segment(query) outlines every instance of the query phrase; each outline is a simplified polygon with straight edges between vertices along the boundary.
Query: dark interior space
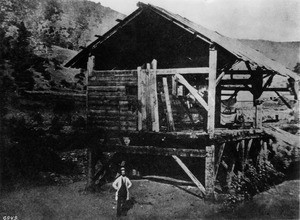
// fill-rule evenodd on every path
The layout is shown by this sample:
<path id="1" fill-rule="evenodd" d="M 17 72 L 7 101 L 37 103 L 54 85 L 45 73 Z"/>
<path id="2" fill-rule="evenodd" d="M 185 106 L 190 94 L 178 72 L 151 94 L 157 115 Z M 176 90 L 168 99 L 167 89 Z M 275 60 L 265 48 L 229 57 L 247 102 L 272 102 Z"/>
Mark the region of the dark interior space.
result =
<path id="1" fill-rule="evenodd" d="M 208 62 L 209 44 L 196 37 L 196 35 L 180 27 L 171 21 L 163 18 L 157 14 L 148 10 L 144 10 L 143 12 L 113 35 L 97 46 L 93 52 L 95 56 L 95 69 L 100 70 L 110 70 L 114 69 L 118 70 L 135 69 L 139 66 L 149 63 L 155 58 L 158 62 L 158 68 L 175 68 L 198 67 L 208 67 Z M 222 51 L 219 56 L 220 60 L 218 68 L 221 68 L 228 63 L 232 63 L 235 58 L 224 50 L 220 50 Z"/>

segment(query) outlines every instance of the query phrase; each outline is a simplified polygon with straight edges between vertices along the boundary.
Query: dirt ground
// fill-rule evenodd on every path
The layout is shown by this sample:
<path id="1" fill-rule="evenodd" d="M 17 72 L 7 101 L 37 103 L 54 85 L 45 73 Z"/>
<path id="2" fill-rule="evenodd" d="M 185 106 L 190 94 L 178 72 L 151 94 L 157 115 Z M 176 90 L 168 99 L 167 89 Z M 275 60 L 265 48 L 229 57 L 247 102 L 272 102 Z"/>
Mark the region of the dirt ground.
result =
<path id="1" fill-rule="evenodd" d="M 285 182 L 268 191 L 255 196 L 253 200 L 239 206 L 235 210 L 231 211 L 222 209 L 222 203 L 206 201 L 200 196 L 200 192 L 195 187 L 179 185 L 148 180 L 133 180 L 133 186 L 131 189 L 131 200 L 127 216 L 120 219 L 234 219 L 239 219 L 243 218 L 252 219 L 299 219 L 299 185 L 300 181 L 294 180 Z M 44 186 L 23 188 L 9 193 L 2 194 L 0 198 L 0 216 L 2 220 L 4 216 L 16 216 L 20 219 L 116 219 L 116 202 L 114 199 L 114 191 L 110 184 L 103 186 L 99 192 L 89 193 L 83 191 L 86 182 L 81 181 L 63 186 Z"/>

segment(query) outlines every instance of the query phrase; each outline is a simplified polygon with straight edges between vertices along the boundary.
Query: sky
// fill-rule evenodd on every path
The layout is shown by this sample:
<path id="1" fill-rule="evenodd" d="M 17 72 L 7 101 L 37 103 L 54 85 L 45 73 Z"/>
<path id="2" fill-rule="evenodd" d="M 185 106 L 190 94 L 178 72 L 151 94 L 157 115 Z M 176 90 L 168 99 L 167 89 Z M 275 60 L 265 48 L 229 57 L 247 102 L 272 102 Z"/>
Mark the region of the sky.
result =
<path id="1" fill-rule="evenodd" d="M 92 0 L 112 9 L 122 13 L 128 15 L 138 8 L 136 5 L 138 1 L 159 6 L 171 12 L 176 13 L 196 23 L 229 37 L 249 39 L 260 39 L 276 41 L 300 41 L 300 0 Z"/>

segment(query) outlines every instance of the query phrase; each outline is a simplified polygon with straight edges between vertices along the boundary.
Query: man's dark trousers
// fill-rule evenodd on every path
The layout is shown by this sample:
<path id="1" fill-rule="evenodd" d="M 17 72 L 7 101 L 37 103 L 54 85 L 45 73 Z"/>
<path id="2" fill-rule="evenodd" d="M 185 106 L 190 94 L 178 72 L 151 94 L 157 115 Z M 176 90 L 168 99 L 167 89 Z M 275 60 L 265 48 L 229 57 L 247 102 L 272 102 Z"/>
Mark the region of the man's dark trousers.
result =
<path id="1" fill-rule="evenodd" d="M 123 211 L 124 211 L 124 207 L 127 197 L 127 190 L 124 182 L 122 179 L 122 183 L 118 193 L 117 208 L 117 216 L 121 216 Z"/>

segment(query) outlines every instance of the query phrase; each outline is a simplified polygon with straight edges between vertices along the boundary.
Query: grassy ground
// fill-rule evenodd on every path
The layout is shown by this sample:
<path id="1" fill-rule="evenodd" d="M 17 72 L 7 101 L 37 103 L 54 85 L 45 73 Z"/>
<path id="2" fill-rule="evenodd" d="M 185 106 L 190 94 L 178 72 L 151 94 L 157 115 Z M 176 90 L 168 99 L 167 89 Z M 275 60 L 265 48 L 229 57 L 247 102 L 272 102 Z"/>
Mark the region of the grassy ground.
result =
<path id="1" fill-rule="evenodd" d="M 126 217 L 121 218 L 126 219 L 213 219 L 299 219 L 299 181 L 294 180 L 285 182 L 268 191 L 255 196 L 253 200 L 240 205 L 233 210 L 224 210 L 221 203 L 205 201 L 199 195 L 197 188 L 189 186 L 179 186 L 146 180 L 134 180 L 131 192 L 131 205 Z M 72 183 L 64 186 L 45 186 L 24 188 L 8 193 L 2 194 L 0 200 L 0 217 L 7 216 L 18 216 L 18 219 L 115 219 L 116 209 L 116 202 L 114 199 L 114 191 L 110 184 L 105 185 L 99 192 L 93 193 L 87 193 L 83 191 L 85 182 Z"/>

